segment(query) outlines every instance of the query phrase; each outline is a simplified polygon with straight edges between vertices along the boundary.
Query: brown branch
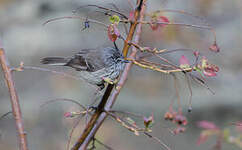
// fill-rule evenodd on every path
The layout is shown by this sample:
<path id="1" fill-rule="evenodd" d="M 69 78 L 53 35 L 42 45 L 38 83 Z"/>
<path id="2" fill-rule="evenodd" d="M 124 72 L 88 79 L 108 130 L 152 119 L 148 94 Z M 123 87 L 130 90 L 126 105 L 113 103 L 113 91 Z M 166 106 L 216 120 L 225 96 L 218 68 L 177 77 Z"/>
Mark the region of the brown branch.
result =
<path id="1" fill-rule="evenodd" d="M 1 65 L 4 75 L 5 80 L 9 91 L 12 108 L 12 112 L 15 119 L 15 122 L 19 138 L 18 137 L 19 143 L 19 149 L 22 150 L 28 150 L 27 142 L 27 138 L 26 133 L 24 130 L 23 120 L 22 118 L 20 106 L 18 96 L 16 91 L 14 82 L 12 78 L 11 69 L 8 63 L 7 59 L 5 55 L 4 49 L 0 47 L 0 61 Z"/>
<path id="2" fill-rule="evenodd" d="M 130 63 L 126 65 L 125 69 L 122 74 L 116 90 L 113 91 L 112 95 L 110 95 L 112 91 L 114 86 L 110 84 L 108 85 L 103 97 L 95 112 L 91 118 L 83 132 L 71 150 L 86 149 L 90 142 L 93 138 L 95 134 L 107 116 L 107 113 L 103 110 L 107 111 L 111 109 L 120 91 L 122 86 L 125 82 L 129 71 L 131 69 L 132 63 Z M 142 9 L 136 9 L 135 12 L 135 19 L 134 23 L 131 23 L 128 36 L 127 35 L 126 41 L 131 41 L 135 32 L 136 28 L 138 24 L 139 17 L 141 22 L 143 19 L 145 6 L 144 3 L 145 0 L 138 0 L 137 4 L 138 4 L 142 5 Z M 135 43 L 138 43 L 140 37 L 141 31 L 141 24 L 139 24 L 139 25 L 136 32 Z M 128 43 L 124 43 L 123 54 L 126 57 L 128 53 L 128 50 L 130 46 Z M 135 57 L 136 53 L 136 49 L 132 51 L 131 56 L 133 58 Z M 141 7 L 136 7 L 139 8 Z"/>

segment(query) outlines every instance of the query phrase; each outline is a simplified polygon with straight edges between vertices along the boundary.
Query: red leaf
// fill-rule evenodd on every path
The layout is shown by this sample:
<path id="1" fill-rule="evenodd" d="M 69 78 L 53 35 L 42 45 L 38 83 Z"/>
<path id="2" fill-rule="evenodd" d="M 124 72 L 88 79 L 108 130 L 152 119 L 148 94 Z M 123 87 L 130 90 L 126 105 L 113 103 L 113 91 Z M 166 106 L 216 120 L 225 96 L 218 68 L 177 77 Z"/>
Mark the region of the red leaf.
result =
<path id="1" fill-rule="evenodd" d="M 220 129 L 213 123 L 205 120 L 203 121 L 199 121 L 197 124 L 197 126 L 205 129 L 216 129 L 214 130 Z"/>
<path id="2" fill-rule="evenodd" d="M 160 22 L 169 23 L 170 22 L 168 18 L 164 16 L 159 16 L 157 20 Z M 167 25 L 165 24 L 160 24 L 160 27 L 165 27 Z"/>
<path id="3" fill-rule="evenodd" d="M 109 39 L 113 42 L 116 41 L 117 37 L 121 36 L 120 35 L 120 33 L 116 25 L 114 24 L 110 24 L 108 27 L 108 35 Z"/>
<path id="4" fill-rule="evenodd" d="M 214 44 L 209 47 L 209 50 L 215 52 L 219 52 L 220 50 L 220 49 L 217 44 L 215 40 Z"/>
<path id="5" fill-rule="evenodd" d="M 215 72 L 211 71 L 205 71 L 204 69 L 203 74 L 207 77 L 215 77 L 217 74 Z"/>
<path id="6" fill-rule="evenodd" d="M 151 21 L 150 26 L 153 31 L 157 30 L 159 27 L 164 27 L 168 24 L 161 24 L 164 23 L 169 23 L 170 22 L 168 18 L 164 16 L 157 16 L 159 17 L 155 16 L 153 17 L 152 17 Z"/>

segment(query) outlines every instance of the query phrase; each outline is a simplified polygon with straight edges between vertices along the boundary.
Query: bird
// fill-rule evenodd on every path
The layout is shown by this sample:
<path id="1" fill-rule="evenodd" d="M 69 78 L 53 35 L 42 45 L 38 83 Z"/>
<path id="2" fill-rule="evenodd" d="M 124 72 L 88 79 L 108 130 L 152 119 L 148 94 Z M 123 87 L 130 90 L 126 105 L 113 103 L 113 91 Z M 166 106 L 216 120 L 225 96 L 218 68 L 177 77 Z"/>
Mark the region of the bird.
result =
<path id="1" fill-rule="evenodd" d="M 81 50 L 73 56 L 69 57 L 46 57 L 42 59 L 41 60 L 42 65 L 43 64 L 55 66 L 67 66 L 73 68 L 77 71 L 78 71 L 81 78 L 82 78 L 89 83 L 96 85 L 102 90 L 105 86 L 105 82 L 111 82 L 116 80 L 124 68 L 125 65 L 128 61 L 124 59 L 123 55 L 122 54 L 117 47 L 105 47 L 103 48 L 83 49 Z"/>

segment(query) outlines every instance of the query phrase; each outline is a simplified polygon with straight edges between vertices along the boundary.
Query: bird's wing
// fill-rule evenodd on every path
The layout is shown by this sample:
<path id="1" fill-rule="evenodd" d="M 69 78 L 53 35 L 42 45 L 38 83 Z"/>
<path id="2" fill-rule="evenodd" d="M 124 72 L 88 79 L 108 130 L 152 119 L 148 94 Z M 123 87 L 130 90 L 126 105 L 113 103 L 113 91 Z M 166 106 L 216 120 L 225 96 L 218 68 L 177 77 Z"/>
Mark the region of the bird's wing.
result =
<path id="1" fill-rule="evenodd" d="M 87 71 L 94 72 L 98 70 L 103 68 L 104 66 L 102 58 L 101 60 L 102 55 L 100 51 L 101 50 L 91 49 L 82 49 L 82 50 L 73 56 L 68 63 L 67 66 L 69 66 L 76 69 L 78 71 Z"/>

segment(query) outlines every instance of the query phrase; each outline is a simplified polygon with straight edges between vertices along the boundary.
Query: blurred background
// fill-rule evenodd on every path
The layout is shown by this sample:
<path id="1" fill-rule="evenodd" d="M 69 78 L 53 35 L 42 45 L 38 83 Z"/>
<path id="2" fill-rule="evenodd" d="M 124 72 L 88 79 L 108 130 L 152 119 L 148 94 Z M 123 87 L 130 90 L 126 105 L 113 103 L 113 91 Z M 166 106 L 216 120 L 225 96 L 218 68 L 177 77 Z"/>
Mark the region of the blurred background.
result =
<path id="1" fill-rule="evenodd" d="M 152 134 L 158 137 L 174 150 L 200 150 L 211 149 L 215 142 L 215 138 L 211 138 L 207 143 L 197 146 L 196 141 L 201 130 L 195 125 L 198 120 L 206 120 L 215 122 L 220 128 L 229 127 L 231 122 L 242 120 L 241 98 L 242 88 L 242 54 L 241 50 L 242 46 L 242 1 L 214 0 L 152 0 L 147 3 L 147 13 L 159 9 L 168 9 L 183 10 L 202 17 L 215 28 L 218 44 L 222 51 L 216 54 L 209 51 L 208 48 L 213 42 L 212 34 L 205 30 L 199 30 L 192 28 L 173 26 L 168 26 L 156 32 L 151 31 L 149 27 L 145 27 L 141 39 L 141 45 L 146 46 L 171 49 L 182 48 L 187 48 L 199 50 L 213 63 L 218 65 L 220 69 L 218 76 L 207 80 L 209 87 L 215 91 L 215 95 L 211 94 L 207 89 L 193 82 L 192 86 L 193 92 L 193 113 L 188 113 L 189 92 L 183 74 L 178 74 L 180 94 L 184 113 L 187 117 L 189 124 L 185 133 L 174 136 L 168 131 L 167 127 L 174 127 L 174 124 L 164 121 L 163 116 L 168 110 L 170 102 L 176 99 L 173 79 L 171 76 L 135 67 L 129 74 L 128 81 L 122 90 L 113 109 L 133 112 L 148 116 L 153 112 L 155 117 L 155 123 Z M 116 4 L 120 10 L 128 15 L 131 8 L 127 0 L 120 1 L 110 0 L 96 1 L 68 0 L 0 0 L 0 38 L 12 66 L 18 66 L 22 60 L 26 66 L 42 67 L 73 74 L 79 76 L 71 68 L 42 66 L 39 59 L 48 56 L 71 56 L 83 48 L 93 48 L 105 45 L 112 45 L 103 27 L 93 24 L 89 29 L 82 31 L 83 23 L 78 20 L 67 19 L 50 23 L 44 26 L 42 25 L 46 20 L 57 17 L 72 15 L 72 11 L 79 6 L 87 4 L 97 4 L 108 7 L 112 7 L 112 3 Z M 33 70 L 26 70 L 22 72 L 14 72 L 14 78 L 21 104 L 25 128 L 28 134 L 28 142 L 31 150 L 47 150 L 54 149 L 65 150 L 70 131 L 76 120 L 64 118 L 63 114 L 68 111 L 77 111 L 79 107 L 69 102 L 55 102 L 40 108 L 40 105 L 52 99 L 65 98 L 76 100 L 88 107 L 93 101 L 95 88 L 82 81 L 63 77 L 59 75 Z M 116 150 L 134 150 L 161 149 L 160 145 L 144 136 L 136 136 L 109 118 L 105 122 L 97 133 L 97 138 Z M 0 150 L 6 149 L 10 150 L 17 149 L 15 125 L 13 117 L 9 115 L 0 120 Z M 11 110 L 8 92 L 1 72 L 0 85 L 0 115 Z M 169 19 L 178 22 L 190 24 L 206 25 L 203 21 L 187 16 L 171 13 L 164 13 Z M 108 19 L 105 15 L 95 12 L 95 8 L 82 8 L 77 15 L 99 20 L 108 23 Z M 167 55 L 167 58 L 178 64 L 178 58 L 183 54 L 190 58 L 190 53 L 181 52 Z M 71 144 L 77 139 L 82 130 L 86 120 L 82 118 L 80 126 L 76 129 Z M 238 147 L 228 144 L 223 144 L 223 149 L 239 149 Z M 118 46 L 122 50 L 122 42 L 118 41 Z M 97 144 L 97 149 L 106 149 Z M 130 0 L 131 4 L 135 4 L 135 0 Z M 123 31 L 122 25 L 119 29 Z"/>

